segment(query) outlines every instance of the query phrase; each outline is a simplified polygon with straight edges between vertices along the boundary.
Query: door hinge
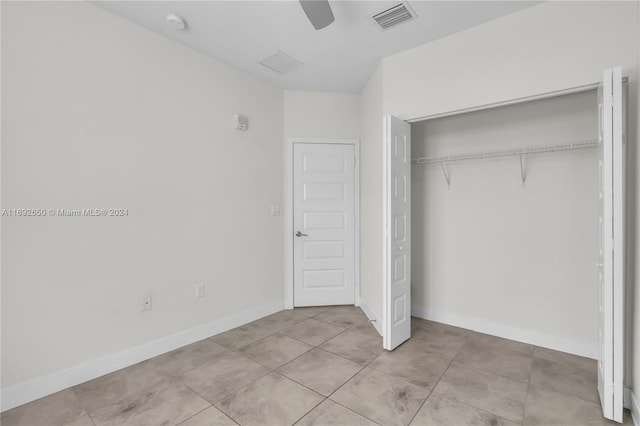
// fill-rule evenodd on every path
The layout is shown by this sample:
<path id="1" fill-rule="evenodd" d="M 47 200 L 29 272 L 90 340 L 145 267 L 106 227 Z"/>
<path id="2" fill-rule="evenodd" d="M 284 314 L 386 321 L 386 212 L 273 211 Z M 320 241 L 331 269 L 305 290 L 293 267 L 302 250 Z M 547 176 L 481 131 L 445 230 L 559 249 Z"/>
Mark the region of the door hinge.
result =
<path id="1" fill-rule="evenodd" d="M 353 166 L 355 169 L 356 165 L 356 159 L 354 156 L 353 161 Z"/>

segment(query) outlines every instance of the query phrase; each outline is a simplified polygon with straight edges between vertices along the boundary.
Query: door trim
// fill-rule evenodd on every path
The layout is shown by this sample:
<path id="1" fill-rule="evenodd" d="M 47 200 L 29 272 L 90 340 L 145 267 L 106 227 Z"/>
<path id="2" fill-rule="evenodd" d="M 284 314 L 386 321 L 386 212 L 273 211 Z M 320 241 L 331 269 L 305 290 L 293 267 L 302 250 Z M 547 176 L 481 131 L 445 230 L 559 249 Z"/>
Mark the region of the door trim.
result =
<path id="1" fill-rule="evenodd" d="M 354 242 L 354 270 L 355 274 L 354 295 L 355 306 L 360 306 L 360 172 L 360 139 L 355 139 L 288 138 L 286 148 L 286 161 L 284 215 L 285 281 L 284 295 L 285 309 L 294 309 L 294 282 L 293 278 L 294 270 L 293 227 L 293 150 L 294 144 L 329 144 L 354 145 L 354 157 L 356 162 L 354 176 L 354 203 L 355 219 Z"/>

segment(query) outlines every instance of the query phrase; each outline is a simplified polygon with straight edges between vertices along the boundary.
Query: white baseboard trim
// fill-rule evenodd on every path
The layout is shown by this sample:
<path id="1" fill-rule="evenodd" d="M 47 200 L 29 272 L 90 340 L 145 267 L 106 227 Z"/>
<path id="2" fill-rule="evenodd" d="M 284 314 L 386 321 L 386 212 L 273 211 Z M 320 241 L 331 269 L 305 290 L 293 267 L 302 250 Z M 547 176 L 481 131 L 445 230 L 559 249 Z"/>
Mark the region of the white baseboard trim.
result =
<path id="1" fill-rule="evenodd" d="M 627 408 L 631 411 L 632 421 L 635 426 L 640 426 L 640 400 L 635 392 L 631 389 L 625 387 L 624 398 L 624 404 L 625 408 Z"/>
<path id="2" fill-rule="evenodd" d="M 271 304 L 237 313 L 160 339 L 142 344 L 123 351 L 94 360 L 54 373 L 0 390 L 1 411 L 7 410 L 104 375 L 178 348 L 215 335 L 282 310 L 285 302 L 277 302 Z"/>
<path id="3" fill-rule="evenodd" d="M 380 320 L 379 320 L 375 314 L 369 307 L 366 302 L 363 298 L 360 298 L 360 307 L 380 335 L 382 335 L 381 329 L 382 325 Z"/>
<path id="4" fill-rule="evenodd" d="M 595 359 L 597 358 L 597 344 L 582 341 L 578 341 L 542 333 L 517 328 L 494 322 L 453 313 L 413 306 L 411 315 L 421 318 L 451 325 L 479 332 L 547 348 Z"/>

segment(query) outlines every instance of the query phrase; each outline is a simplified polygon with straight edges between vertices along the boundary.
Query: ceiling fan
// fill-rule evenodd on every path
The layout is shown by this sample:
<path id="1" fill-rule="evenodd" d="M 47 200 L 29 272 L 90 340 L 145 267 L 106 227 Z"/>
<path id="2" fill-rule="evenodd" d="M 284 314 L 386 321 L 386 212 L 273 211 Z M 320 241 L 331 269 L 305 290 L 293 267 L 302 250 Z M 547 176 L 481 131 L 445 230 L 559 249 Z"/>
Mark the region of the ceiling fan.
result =
<path id="1" fill-rule="evenodd" d="M 335 19 L 330 5 L 328 0 L 299 0 L 302 7 L 309 20 L 317 31 L 331 24 Z"/>

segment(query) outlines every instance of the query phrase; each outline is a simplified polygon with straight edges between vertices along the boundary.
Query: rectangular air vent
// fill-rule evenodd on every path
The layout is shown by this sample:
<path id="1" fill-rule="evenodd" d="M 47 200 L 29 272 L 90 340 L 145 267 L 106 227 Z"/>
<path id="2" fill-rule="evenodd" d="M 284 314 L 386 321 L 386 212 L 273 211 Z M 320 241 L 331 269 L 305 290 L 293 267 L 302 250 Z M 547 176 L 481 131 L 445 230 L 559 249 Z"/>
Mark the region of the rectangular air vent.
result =
<path id="1" fill-rule="evenodd" d="M 278 51 L 275 54 L 261 60 L 259 63 L 264 66 L 268 68 L 281 74 L 287 74 L 304 65 L 303 63 L 280 51 Z"/>
<path id="2" fill-rule="evenodd" d="M 381 29 L 386 30 L 406 21 L 413 19 L 416 16 L 406 3 L 400 3 L 400 4 L 372 16 L 374 20 Z"/>

